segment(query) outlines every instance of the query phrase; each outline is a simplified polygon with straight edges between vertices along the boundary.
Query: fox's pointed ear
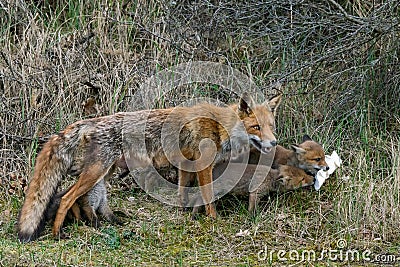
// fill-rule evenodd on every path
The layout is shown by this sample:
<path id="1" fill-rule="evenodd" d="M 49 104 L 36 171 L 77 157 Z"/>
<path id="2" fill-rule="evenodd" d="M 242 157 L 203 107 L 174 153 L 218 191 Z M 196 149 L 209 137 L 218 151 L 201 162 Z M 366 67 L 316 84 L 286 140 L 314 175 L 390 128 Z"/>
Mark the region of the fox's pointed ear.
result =
<path id="1" fill-rule="evenodd" d="M 305 134 L 303 137 L 302 142 L 308 141 L 312 141 L 311 137 L 309 135 Z"/>
<path id="2" fill-rule="evenodd" d="M 239 101 L 238 110 L 240 112 L 242 112 L 248 115 L 252 113 L 252 109 L 255 105 L 254 101 L 250 95 L 249 96 L 247 92 L 244 92 L 241 97 Z"/>
<path id="3" fill-rule="evenodd" d="M 278 185 L 279 185 L 285 188 L 288 186 L 290 179 L 291 178 L 287 176 L 284 176 L 280 177 L 277 181 Z"/>
<path id="4" fill-rule="evenodd" d="M 267 101 L 264 102 L 264 105 L 268 105 L 271 110 L 271 111 L 274 115 L 275 116 L 278 108 L 281 102 L 282 96 L 283 95 L 279 94 L 271 98 Z"/>
<path id="5" fill-rule="evenodd" d="M 305 154 L 306 152 L 307 151 L 295 144 L 292 144 L 291 147 L 295 153 L 300 154 Z"/>

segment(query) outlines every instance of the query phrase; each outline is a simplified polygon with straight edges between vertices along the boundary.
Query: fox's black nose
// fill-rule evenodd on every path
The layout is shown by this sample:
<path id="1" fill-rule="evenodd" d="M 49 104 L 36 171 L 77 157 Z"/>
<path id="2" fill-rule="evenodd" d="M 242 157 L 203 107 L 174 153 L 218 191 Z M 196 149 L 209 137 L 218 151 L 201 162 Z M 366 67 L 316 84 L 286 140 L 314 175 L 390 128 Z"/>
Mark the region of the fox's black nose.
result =
<path id="1" fill-rule="evenodd" d="M 277 145 L 277 141 L 275 140 L 274 140 L 269 143 L 273 146 L 276 146 Z"/>
<path id="2" fill-rule="evenodd" d="M 325 169 L 327 172 L 329 170 L 329 166 L 326 166 Z"/>

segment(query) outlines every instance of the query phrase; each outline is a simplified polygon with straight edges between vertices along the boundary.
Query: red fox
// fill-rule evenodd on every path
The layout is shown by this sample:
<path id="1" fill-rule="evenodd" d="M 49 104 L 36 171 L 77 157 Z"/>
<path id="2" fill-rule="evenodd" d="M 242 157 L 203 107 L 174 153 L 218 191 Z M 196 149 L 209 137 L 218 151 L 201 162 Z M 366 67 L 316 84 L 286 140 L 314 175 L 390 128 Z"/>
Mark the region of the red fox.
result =
<path id="1" fill-rule="evenodd" d="M 221 158 L 223 154 L 231 151 L 235 154 L 239 153 L 250 143 L 262 153 L 269 153 L 277 143 L 274 133 L 274 116 L 281 99 L 280 95 L 274 97 L 262 104 L 256 105 L 248 93 L 243 93 L 238 104 L 227 107 L 221 107 L 205 103 L 189 107 L 180 107 L 165 109 L 145 110 L 127 113 L 119 113 L 108 116 L 78 121 L 68 126 L 58 134 L 51 137 L 37 156 L 35 167 L 18 220 L 18 239 L 23 242 L 28 242 L 37 238 L 44 226 L 46 210 L 63 176 L 71 171 L 71 167 L 79 166 L 79 177 L 77 181 L 61 199 L 52 230 L 55 237 L 59 236 L 60 230 L 67 213 L 77 199 L 91 190 L 96 183 L 111 176 L 117 165 L 126 161 L 129 167 L 143 167 L 153 164 L 160 166 L 169 164 L 168 157 L 179 162 L 180 166 L 195 165 L 195 169 L 190 170 L 179 168 L 179 183 L 182 206 L 187 201 L 182 188 L 188 184 L 196 173 L 203 200 L 206 205 L 206 214 L 216 218 L 216 211 L 213 203 L 212 172 L 215 159 Z M 203 139 L 212 141 L 216 150 L 211 154 L 209 146 L 204 147 Z M 197 160 L 206 158 L 207 164 Z"/>
<path id="2" fill-rule="evenodd" d="M 226 188 L 232 188 L 228 193 L 235 195 L 241 195 L 245 196 L 249 195 L 249 203 L 248 208 L 249 212 L 254 212 L 261 197 L 271 192 L 284 192 L 297 189 L 297 188 L 309 186 L 314 184 L 314 177 L 305 173 L 305 171 L 296 167 L 285 165 L 280 165 L 278 169 L 271 169 L 267 166 L 250 164 L 236 163 L 230 163 L 228 168 L 226 164 L 220 164 L 216 165 L 213 171 L 213 176 L 215 180 L 221 179 L 219 184 L 216 180 L 214 186 L 214 192 L 217 199 L 226 193 Z M 193 211 L 193 215 L 197 214 L 202 201 L 200 197 L 196 197 L 192 199 Z M 252 188 L 251 182 L 257 180 L 261 182 L 254 188 Z M 236 178 L 239 173 L 243 173 L 239 181 Z"/>

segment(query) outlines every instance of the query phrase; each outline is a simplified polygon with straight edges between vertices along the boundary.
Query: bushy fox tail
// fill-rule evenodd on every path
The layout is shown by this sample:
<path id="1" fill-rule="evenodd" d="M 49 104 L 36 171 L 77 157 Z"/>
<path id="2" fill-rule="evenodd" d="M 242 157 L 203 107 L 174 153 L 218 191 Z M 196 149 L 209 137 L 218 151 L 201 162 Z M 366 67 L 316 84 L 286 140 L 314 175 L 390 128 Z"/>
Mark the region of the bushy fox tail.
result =
<path id="1" fill-rule="evenodd" d="M 21 242 L 28 242 L 37 238 L 44 227 L 46 220 L 46 211 L 52 198 L 55 194 L 63 176 L 66 174 L 72 163 L 73 157 L 72 153 L 76 144 L 70 140 L 67 142 L 64 135 L 60 135 L 52 136 L 37 156 L 33 177 L 30 182 L 28 189 L 26 193 L 25 200 L 19 215 L 17 228 L 18 232 L 18 237 Z"/>

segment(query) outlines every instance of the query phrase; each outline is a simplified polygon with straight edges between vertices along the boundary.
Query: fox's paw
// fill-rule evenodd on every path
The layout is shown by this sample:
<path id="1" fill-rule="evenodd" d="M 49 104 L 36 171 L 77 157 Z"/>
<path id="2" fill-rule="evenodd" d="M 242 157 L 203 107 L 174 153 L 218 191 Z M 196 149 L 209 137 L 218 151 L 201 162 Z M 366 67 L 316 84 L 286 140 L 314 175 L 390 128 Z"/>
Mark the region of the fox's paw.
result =
<path id="1" fill-rule="evenodd" d="M 121 220 L 121 219 L 114 215 L 112 215 L 110 219 L 110 222 L 113 224 L 121 225 L 121 226 L 125 224 L 124 221 Z"/>
<path id="2" fill-rule="evenodd" d="M 217 213 L 214 203 L 211 203 L 206 205 L 206 215 L 211 218 L 214 219 L 218 218 L 217 217 Z"/>
<path id="3" fill-rule="evenodd" d="M 185 213 L 190 212 L 190 208 L 188 207 L 179 207 L 178 209 L 181 213 Z"/>
<path id="4" fill-rule="evenodd" d="M 191 220 L 194 221 L 195 221 L 199 220 L 202 216 L 202 214 L 198 213 L 192 213 L 191 216 Z"/>
<path id="5" fill-rule="evenodd" d="M 93 218 L 92 220 L 88 220 L 87 223 L 90 226 L 96 228 L 100 228 L 102 225 L 99 219 L 97 218 Z"/>
<path id="6" fill-rule="evenodd" d="M 65 231 L 61 229 L 58 234 L 59 235 L 55 235 L 53 236 L 55 240 L 59 241 L 62 240 L 70 239 L 70 235 L 65 232 Z"/>
<path id="7" fill-rule="evenodd" d="M 115 221 L 113 222 L 119 225 L 126 225 L 127 223 L 126 221 L 130 218 L 129 214 L 126 213 L 122 211 L 118 210 L 116 211 L 114 211 L 113 216 L 114 219 L 111 220 Z"/>
<path id="8" fill-rule="evenodd" d="M 195 206 L 194 208 L 193 206 L 191 217 L 192 220 L 198 220 L 201 216 L 201 212 L 204 211 L 204 206 Z"/>

